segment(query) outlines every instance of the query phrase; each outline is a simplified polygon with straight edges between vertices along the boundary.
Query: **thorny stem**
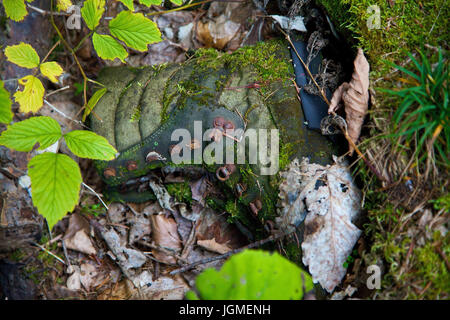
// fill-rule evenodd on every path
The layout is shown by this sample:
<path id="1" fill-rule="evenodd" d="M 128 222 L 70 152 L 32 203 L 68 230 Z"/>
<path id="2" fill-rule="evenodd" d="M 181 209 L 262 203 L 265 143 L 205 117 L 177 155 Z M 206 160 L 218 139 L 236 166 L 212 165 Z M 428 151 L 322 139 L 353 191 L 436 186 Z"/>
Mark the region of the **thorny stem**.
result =
<path id="1" fill-rule="evenodd" d="M 389 183 L 386 178 L 381 175 L 378 171 L 367 159 L 352 140 L 348 133 L 347 129 L 341 127 L 342 133 L 343 131 L 344 136 L 350 145 L 362 159 L 369 169 L 376 175 L 378 179 Z M 331 104 L 325 95 L 322 89 L 315 80 L 310 71 L 308 67 L 303 60 L 296 49 L 289 35 L 280 28 L 278 29 L 282 32 L 294 51 L 296 55 L 299 59 L 315 85 L 318 89 L 324 101 L 329 105 Z M 334 116 L 337 114 L 333 111 L 329 112 Z"/>

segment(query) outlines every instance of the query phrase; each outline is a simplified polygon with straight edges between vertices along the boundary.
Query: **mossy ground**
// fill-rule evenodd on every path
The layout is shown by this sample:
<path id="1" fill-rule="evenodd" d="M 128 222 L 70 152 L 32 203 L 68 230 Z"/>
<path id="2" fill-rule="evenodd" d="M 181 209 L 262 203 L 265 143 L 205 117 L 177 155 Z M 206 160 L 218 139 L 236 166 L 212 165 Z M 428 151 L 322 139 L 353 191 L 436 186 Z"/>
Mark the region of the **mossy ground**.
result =
<path id="1" fill-rule="evenodd" d="M 372 293 L 372 297 L 398 299 L 450 299 L 450 281 L 448 256 L 450 252 L 449 234 L 444 234 L 430 223 L 420 229 L 420 220 L 428 209 L 432 212 L 432 219 L 448 218 L 449 207 L 448 178 L 448 167 L 436 167 L 439 174 L 429 178 L 424 174 L 425 166 L 419 163 L 407 168 L 406 164 L 414 151 L 414 146 L 408 146 L 399 158 L 392 156 L 399 151 L 390 146 L 390 139 L 381 137 L 390 134 L 394 125 L 391 119 L 399 104 L 398 99 L 382 91 L 382 89 L 397 89 L 407 85 L 407 77 L 387 63 L 387 60 L 410 70 L 412 63 L 407 56 L 407 51 L 417 56 L 418 50 L 424 51 L 432 63 L 436 62 L 437 48 L 443 48 L 445 57 L 448 49 L 450 4 L 447 0 L 425 1 L 343 0 L 317 0 L 316 3 L 323 6 L 340 33 L 355 47 L 362 47 L 371 65 L 370 80 L 372 103 L 367 126 L 362 138 L 361 148 L 367 155 L 379 153 L 382 148 L 383 157 L 396 159 L 383 164 L 393 174 L 393 182 L 398 182 L 394 188 L 383 186 L 373 175 L 363 163 L 358 164 L 358 175 L 364 185 L 365 197 L 364 205 L 369 219 L 364 229 L 368 244 L 361 255 L 366 265 L 375 264 L 384 266 L 381 290 Z M 367 21 L 374 12 L 367 9 L 375 4 L 380 10 L 380 28 L 368 29 Z M 401 192 L 400 185 L 404 185 L 405 174 L 411 177 L 415 188 L 414 192 Z M 391 167 L 399 167 L 397 171 Z"/>

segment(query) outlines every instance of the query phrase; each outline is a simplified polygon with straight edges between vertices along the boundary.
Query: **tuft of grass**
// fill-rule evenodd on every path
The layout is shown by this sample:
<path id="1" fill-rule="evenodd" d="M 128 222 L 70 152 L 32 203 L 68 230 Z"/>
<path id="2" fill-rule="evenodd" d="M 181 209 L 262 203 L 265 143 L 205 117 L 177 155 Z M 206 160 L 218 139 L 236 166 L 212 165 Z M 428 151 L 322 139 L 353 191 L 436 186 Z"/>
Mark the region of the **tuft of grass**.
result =
<path id="1" fill-rule="evenodd" d="M 417 142 L 415 155 L 417 160 L 416 163 L 420 163 L 429 155 L 433 157 L 436 153 L 443 165 L 449 166 L 450 162 L 448 156 L 450 153 L 450 131 L 449 84 L 448 80 L 449 76 L 448 61 L 443 58 L 442 50 L 439 50 L 438 56 L 438 60 L 433 66 L 425 54 L 419 51 L 421 58 L 420 62 L 413 57 L 410 53 L 408 55 L 413 63 L 416 70 L 409 70 L 395 64 L 391 64 L 396 68 L 410 77 L 410 79 L 401 79 L 405 82 L 413 85 L 397 91 L 393 90 L 384 89 L 384 91 L 401 98 L 401 102 L 394 114 L 393 120 L 394 124 L 394 132 L 393 137 L 397 138 L 397 146 L 405 145 L 405 139 L 407 145 L 411 145 L 414 140 Z M 424 150 L 425 142 L 428 150 Z"/>

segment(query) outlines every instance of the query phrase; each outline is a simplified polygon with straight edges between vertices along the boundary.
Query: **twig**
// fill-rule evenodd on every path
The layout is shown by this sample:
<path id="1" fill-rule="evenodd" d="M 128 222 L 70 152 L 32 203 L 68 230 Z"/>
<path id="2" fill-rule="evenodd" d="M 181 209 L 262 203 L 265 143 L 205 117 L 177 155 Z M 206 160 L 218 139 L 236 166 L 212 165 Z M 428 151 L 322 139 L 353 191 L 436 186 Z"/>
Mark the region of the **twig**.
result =
<path id="1" fill-rule="evenodd" d="M 53 12 L 44 10 L 29 4 L 27 4 L 28 7 L 33 10 L 45 16 L 45 15 L 49 15 L 66 16 L 70 16 L 70 14 L 65 12 Z"/>
<path id="2" fill-rule="evenodd" d="M 195 262 L 178 269 L 171 271 L 168 275 L 174 275 L 185 272 L 192 269 L 198 265 L 204 264 L 215 261 L 225 259 L 244 250 L 262 246 L 267 243 L 281 238 L 291 233 L 281 233 L 277 235 L 272 235 L 265 239 L 254 242 L 248 245 L 238 249 L 232 250 L 222 255 L 216 256 L 217 257 L 206 258 Z"/>
<path id="3" fill-rule="evenodd" d="M 63 112 L 58 109 L 53 105 L 50 103 L 45 99 L 44 98 L 44 102 L 55 111 L 61 115 L 65 118 L 70 120 L 80 125 L 85 128 L 90 129 L 85 125 L 81 122 L 83 121 L 75 120 L 73 119 L 68 116 Z"/>
<path id="4" fill-rule="evenodd" d="M 82 181 L 82 185 L 89 190 L 94 193 L 94 194 L 101 202 L 106 209 L 109 210 L 109 208 L 106 204 L 102 199 L 100 195 L 92 188 L 83 182 Z"/>
<path id="5" fill-rule="evenodd" d="M 52 95 L 65 90 L 69 89 L 70 87 L 68 84 L 67 86 L 60 88 L 56 90 L 50 92 L 45 95 L 45 99 L 46 98 Z"/>
<path id="6" fill-rule="evenodd" d="M 50 251 L 45 248 L 37 243 L 34 243 L 34 245 L 38 247 L 42 250 L 56 259 L 60 262 L 66 265 L 66 262 L 59 257 L 54 254 Z"/>
<path id="7" fill-rule="evenodd" d="M 143 245 L 152 249 L 157 250 L 163 252 L 163 253 L 171 256 L 182 262 L 187 263 L 187 260 L 183 258 L 179 255 L 168 248 L 163 247 L 156 245 L 143 241 L 138 241 L 139 244 Z"/>

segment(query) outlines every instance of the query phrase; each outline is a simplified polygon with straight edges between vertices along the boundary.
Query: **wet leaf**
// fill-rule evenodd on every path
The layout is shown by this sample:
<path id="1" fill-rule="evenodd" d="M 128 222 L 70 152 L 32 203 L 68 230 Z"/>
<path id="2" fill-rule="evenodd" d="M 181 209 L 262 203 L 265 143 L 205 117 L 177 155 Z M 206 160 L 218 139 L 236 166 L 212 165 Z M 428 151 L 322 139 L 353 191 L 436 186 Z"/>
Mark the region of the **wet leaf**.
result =
<path id="1" fill-rule="evenodd" d="M 12 149 L 25 152 L 31 151 L 36 144 L 40 144 L 38 150 L 43 150 L 50 146 L 60 139 L 61 135 L 61 129 L 57 121 L 52 118 L 51 117 L 40 117 L 34 117 L 12 124 L 14 125 L 9 126 L 7 130 L 3 131 L 0 137 L 0 144 Z"/>

